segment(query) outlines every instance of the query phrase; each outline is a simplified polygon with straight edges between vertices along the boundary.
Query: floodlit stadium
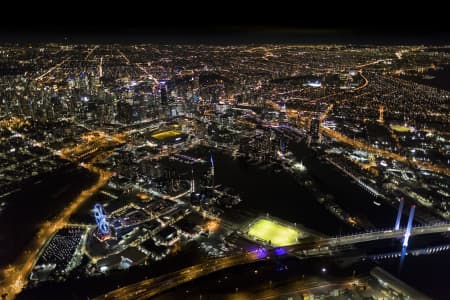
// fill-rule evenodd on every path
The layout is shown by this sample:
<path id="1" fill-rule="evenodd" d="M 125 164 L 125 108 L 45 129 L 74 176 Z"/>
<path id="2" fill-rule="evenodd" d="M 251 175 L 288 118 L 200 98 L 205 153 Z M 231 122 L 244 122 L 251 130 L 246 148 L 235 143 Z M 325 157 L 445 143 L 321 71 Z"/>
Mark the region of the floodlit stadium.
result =
<path id="1" fill-rule="evenodd" d="M 151 137 L 154 139 L 159 140 L 163 140 L 171 138 L 174 138 L 182 135 L 182 132 L 177 130 L 168 130 L 160 132 L 159 132 L 152 135 Z"/>
<path id="2" fill-rule="evenodd" d="M 395 131 L 400 132 L 410 132 L 411 130 L 411 128 L 406 126 L 395 124 L 391 125 L 390 124 L 390 128 Z"/>
<path id="3" fill-rule="evenodd" d="M 260 218 L 250 225 L 248 232 L 248 235 L 250 238 L 262 240 L 274 246 L 284 246 L 293 244 L 297 243 L 297 239 L 301 234 L 301 232 L 295 228 L 285 225 L 279 223 L 279 222 L 266 218 Z"/>

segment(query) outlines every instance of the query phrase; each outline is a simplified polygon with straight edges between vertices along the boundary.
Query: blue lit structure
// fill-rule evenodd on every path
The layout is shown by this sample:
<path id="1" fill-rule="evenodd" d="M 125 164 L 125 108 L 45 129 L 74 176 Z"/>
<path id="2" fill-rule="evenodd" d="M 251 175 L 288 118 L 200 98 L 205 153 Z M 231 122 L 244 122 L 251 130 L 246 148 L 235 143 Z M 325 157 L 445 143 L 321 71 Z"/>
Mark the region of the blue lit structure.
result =
<path id="1" fill-rule="evenodd" d="M 283 153 L 287 152 L 286 151 L 286 142 L 282 137 L 280 140 L 280 151 Z"/>
<path id="2" fill-rule="evenodd" d="M 102 205 L 98 203 L 94 205 L 94 215 L 98 229 L 98 233 L 103 236 L 109 234 L 110 232 L 109 224 L 106 220 L 106 214 L 104 209 Z"/>
<path id="3" fill-rule="evenodd" d="M 249 253 L 253 253 L 256 257 L 258 259 L 262 259 L 267 257 L 267 251 L 264 247 L 260 246 L 256 246 L 258 247 L 253 247 L 249 249 L 248 250 Z"/>
<path id="4" fill-rule="evenodd" d="M 411 232 L 412 225 L 414 217 L 415 209 L 415 205 L 412 205 L 411 207 L 407 225 L 406 231 L 404 236 L 401 254 L 398 272 L 400 273 L 402 269 L 404 263 L 405 257 L 407 254 L 407 248 L 409 239 Z"/>
<path id="5" fill-rule="evenodd" d="M 408 245 L 408 241 L 411 233 L 412 224 L 414 216 L 415 209 L 415 205 L 412 205 L 410 211 L 408 222 L 404 238 L 403 243 L 403 247 L 405 247 L 405 249 Z"/>
<path id="6" fill-rule="evenodd" d="M 401 198 L 398 210 L 398 212 L 397 216 L 394 230 L 399 230 L 401 220 L 404 204 L 404 200 L 405 199 Z"/>
<path id="7" fill-rule="evenodd" d="M 214 162 L 213 157 L 211 152 L 210 155 L 210 159 L 211 167 L 214 171 Z"/>
<path id="8" fill-rule="evenodd" d="M 287 252 L 285 248 L 281 248 L 280 246 L 280 248 L 276 248 L 274 252 L 275 254 L 275 255 L 279 256 L 283 256 L 283 255 L 287 254 Z"/>
<path id="9" fill-rule="evenodd" d="M 257 258 L 260 259 L 265 258 L 267 256 L 267 252 L 265 248 L 260 247 L 260 249 L 259 247 L 256 251 Z"/>
<path id="10" fill-rule="evenodd" d="M 211 174 L 210 172 L 211 178 L 211 185 L 214 189 L 215 184 L 214 183 L 214 174 L 215 176 L 214 167 L 214 162 L 213 158 L 212 153 L 210 153 L 210 157 L 211 169 L 210 168 Z"/>

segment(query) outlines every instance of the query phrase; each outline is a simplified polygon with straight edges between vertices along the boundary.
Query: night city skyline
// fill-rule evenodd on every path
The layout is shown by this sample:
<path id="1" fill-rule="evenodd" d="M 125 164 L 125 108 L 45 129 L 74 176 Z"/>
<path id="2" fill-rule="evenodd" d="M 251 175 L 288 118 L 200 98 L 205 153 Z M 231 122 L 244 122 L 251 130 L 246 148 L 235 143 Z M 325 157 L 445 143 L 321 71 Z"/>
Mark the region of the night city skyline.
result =
<path id="1" fill-rule="evenodd" d="M 404 22 L 414 15 L 401 15 L 397 20 L 393 9 L 379 27 L 379 18 L 346 12 L 317 20 L 319 13 L 300 19 L 313 6 L 311 2 L 298 11 L 275 8 L 276 21 L 265 18 L 269 13 L 246 15 L 251 8 L 241 7 L 232 23 L 226 7 L 221 18 L 211 14 L 170 12 L 166 4 L 151 10 L 123 13 L 123 19 L 102 10 L 76 7 L 66 14 L 43 10 L 23 22 L 0 21 L 0 266 L 0 299 L 439 299 L 448 299 L 450 295 L 446 272 L 450 266 L 450 33 L 437 19 L 443 12 L 435 11 L 432 18 L 426 7 L 418 24 Z"/>

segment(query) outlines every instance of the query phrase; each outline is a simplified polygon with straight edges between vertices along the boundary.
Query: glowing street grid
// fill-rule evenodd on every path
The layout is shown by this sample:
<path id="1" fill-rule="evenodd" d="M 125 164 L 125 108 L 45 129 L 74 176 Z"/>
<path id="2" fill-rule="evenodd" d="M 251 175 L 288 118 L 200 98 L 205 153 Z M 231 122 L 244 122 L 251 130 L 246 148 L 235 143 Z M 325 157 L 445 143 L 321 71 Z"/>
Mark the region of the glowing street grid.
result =
<path id="1" fill-rule="evenodd" d="M 165 131 L 158 133 L 152 135 L 152 138 L 159 140 L 161 140 L 169 138 L 176 137 L 182 134 L 180 131 L 174 130 L 169 130 Z"/>
<path id="2" fill-rule="evenodd" d="M 267 219 L 259 219 L 250 226 L 248 233 L 250 237 L 263 240 L 269 244 L 269 240 L 272 246 L 282 246 L 291 245 L 297 243 L 297 238 L 301 235 L 300 231 L 284 225 L 282 225 L 277 222 Z"/>

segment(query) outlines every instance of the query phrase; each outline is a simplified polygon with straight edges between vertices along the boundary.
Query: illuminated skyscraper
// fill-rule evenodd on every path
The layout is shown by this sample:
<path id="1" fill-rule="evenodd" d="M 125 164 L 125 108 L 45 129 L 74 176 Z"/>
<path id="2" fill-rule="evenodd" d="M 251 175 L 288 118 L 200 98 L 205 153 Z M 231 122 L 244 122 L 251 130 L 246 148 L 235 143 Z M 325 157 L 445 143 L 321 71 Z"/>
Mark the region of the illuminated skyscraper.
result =
<path id="1" fill-rule="evenodd" d="M 160 88 L 161 98 L 161 104 L 163 105 L 167 105 L 168 101 L 167 90 L 167 86 L 165 84 L 161 84 Z"/>
<path id="2" fill-rule="evenodd" d="M 310 129 L 310 133 L 309 131 L 312 141 L 317 141 L 319 138 L 320 121 L 318 118 L 314 117 L 311 120 Z"/>

